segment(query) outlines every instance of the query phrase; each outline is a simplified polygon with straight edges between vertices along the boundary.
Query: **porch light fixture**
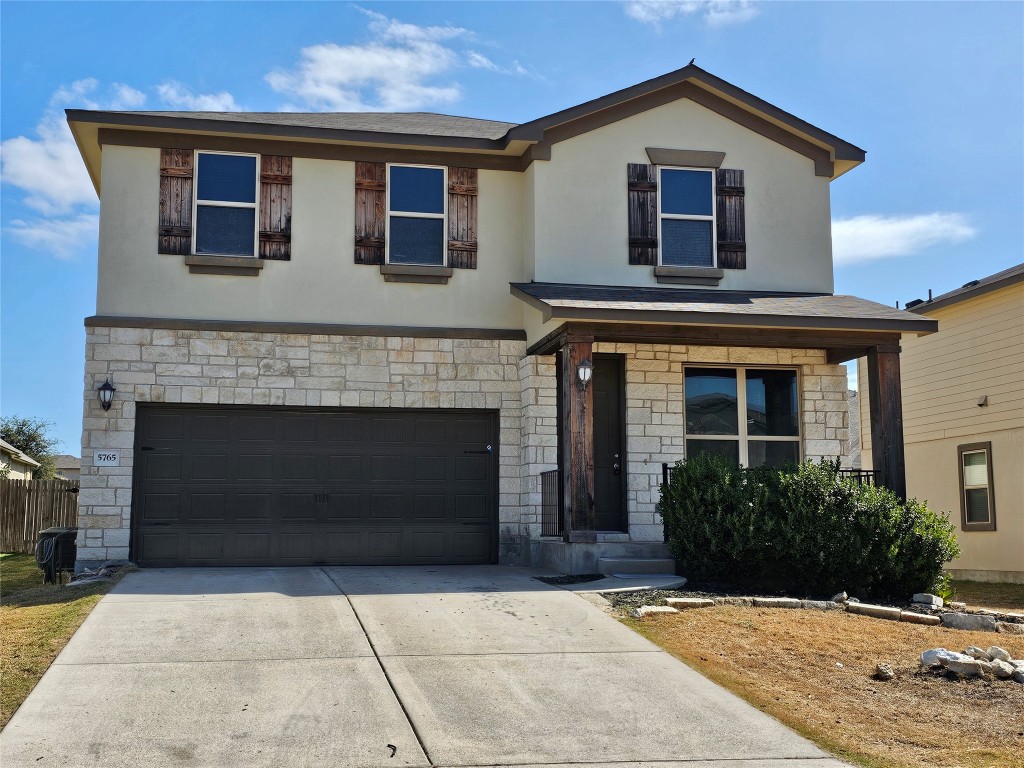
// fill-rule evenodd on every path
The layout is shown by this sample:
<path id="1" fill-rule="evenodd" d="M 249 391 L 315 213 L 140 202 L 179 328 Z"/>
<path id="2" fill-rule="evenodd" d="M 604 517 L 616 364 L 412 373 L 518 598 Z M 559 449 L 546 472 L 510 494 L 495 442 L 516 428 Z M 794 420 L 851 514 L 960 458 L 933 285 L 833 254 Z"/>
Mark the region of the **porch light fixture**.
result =
<path id="1" fill-rule="evenodd" d="M 589 359 L 585 359 L 577 366 L 577 372 L 580 388 L 581 390 L 585 390 L 591 380 L 593 373 L 593 365 Z"/>
<path id="2" fill-rule="evenodd" d="M 116 391 L 108 377 L 103 384 L 97 388 L 98 398 L 101 405 L 104 411 L 109 411 L 111 406 L 114 394 Z"/>

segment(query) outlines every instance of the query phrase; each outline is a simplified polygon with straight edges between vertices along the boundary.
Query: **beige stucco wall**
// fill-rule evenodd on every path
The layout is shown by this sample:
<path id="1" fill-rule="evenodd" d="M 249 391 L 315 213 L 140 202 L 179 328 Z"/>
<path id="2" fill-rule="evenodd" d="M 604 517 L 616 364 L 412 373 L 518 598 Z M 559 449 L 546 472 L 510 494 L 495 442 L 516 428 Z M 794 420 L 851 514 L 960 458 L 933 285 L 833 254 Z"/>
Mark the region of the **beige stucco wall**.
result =
<path id="1" fill-rule="evenodd" d="M 3 456 L 0 460 L 0 464 L 9 467 L 7 478 L 13 480 L 30 480 L 33 478 L 34 468 L 19 461 L 13 457 Z"/>
<path id="2" fill-rule="evenodd" d="M 908 495 L 927 500 L 931 508 L 948 513 L 956 528 L 963 555 L 949 565 L 951 570 L 982 579 L 1024 581 L 1024 284 L 1020 283 L 926 313 L 939 322 L 939 332 L 923 337 L 902 338 L 901 370 Z M 991 441 L 997 531 L 960 531 L 958 445 Z M 862 360 L 858 372 L 860 390 L 864 466 L 871 466 L 870 425 L 866 368 Z M 987 395 L 987 405 L 978 407 L 978 399 Z"/>
<path id="3" fill-rule="evenodd" d="M 723 151 L 727 154 L 722 167 L 745 170 L 745 215 L 748 269 L 728 270 L 719 287 L 723 289 L 833 292 L 831 248 L 829 179 L 815 176 L 813 161 L 688 100 L 671 103 L 553 145 L 551 161 L 533 163 L 534 209 L 534 227 L 526 232 L 527 250 L 537 253 L 532 279 L 543 282 L 567 282 L 612 285 L 657 285 L 650 266 L 629 266 L 627 247 L 627 163 L 649 163 L 645 147 Z"/>
<path id="4" fill-rule="evenodd" d="M 508 283 L 524 279 L 521 253 L 522 173 L 481 170 L 479 174 L 478 270 L 457 270 L 446 286 L 385 282 L 376 266 L 354 264 L 354 162 L 294 158 L 293 166 L 292 260 L 266 261 L 259 277 L 244 277 L 189 274 L 182 257 L 157 254 L 159 149 L 107 146 L 104 150 L 97 315 L 412 326 L 513 329 L 522 327 L 522 304 L 509 295 Z"/>

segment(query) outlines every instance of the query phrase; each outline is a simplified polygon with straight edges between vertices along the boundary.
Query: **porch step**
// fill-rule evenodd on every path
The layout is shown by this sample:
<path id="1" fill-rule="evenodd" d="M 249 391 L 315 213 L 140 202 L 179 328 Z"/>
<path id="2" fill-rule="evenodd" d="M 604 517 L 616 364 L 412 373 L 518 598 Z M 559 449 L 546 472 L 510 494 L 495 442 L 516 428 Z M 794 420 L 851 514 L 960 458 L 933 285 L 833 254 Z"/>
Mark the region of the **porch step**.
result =
<path id="1" fill-rule="evenodd" d="M 675 574 L 675 561 L 670 558 L 654 558 L 600 557 L 598 561 L 598 572 L 604 574 Z"/>

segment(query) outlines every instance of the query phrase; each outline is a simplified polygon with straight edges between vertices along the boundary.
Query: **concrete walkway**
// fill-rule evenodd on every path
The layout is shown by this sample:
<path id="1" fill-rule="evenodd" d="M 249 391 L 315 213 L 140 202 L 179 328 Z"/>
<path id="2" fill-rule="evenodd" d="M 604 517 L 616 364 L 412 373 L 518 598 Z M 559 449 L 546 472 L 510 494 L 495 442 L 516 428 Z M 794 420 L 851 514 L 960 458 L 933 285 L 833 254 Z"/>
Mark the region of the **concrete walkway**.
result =
<path id="1" fill-rule="evenodd" d="M 842 765 L 772 719 L 725 692 L 571 592 L 542 584 L 526 569 L 495 567 L 153 569 L 128 575 L 95 609 L 0 736 L 0 757 L 4 766 L 76 766 L 343 767 L 554 765 L 621 766 L 642 761 L 693 768 L 837 768 Z"/>

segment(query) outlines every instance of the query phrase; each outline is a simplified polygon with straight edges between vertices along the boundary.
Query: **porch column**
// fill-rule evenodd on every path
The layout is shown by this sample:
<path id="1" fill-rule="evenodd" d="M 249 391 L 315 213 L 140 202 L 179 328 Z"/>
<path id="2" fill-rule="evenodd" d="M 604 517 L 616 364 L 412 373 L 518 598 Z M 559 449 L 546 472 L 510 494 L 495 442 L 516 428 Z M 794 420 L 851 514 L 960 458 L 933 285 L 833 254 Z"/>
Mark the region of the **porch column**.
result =
<path id="1" fill-rule="evenodd" d="M 900 346 L 876 346 L 869 349 L 867 357 L 869 388 L 869 398 L 873 465 L 878 483 L 890 489 L 901 498 L 906 499 L 906 484 L 900 369 Z"/>
<path id="2" fill-rule="evenodd" d="M 565 517 L 565 539 L 570 542 L 596 542 L 596 525 L 594 503 L 593 414 L 593 383 L 582 389 L 577 372 L 579 364 L 585 360 L 592 360 L 592 339 L 581 340 L 569 340 L 559 351 L 561 358 L 561 405 L 562 447 L 563 506 Z"/>

